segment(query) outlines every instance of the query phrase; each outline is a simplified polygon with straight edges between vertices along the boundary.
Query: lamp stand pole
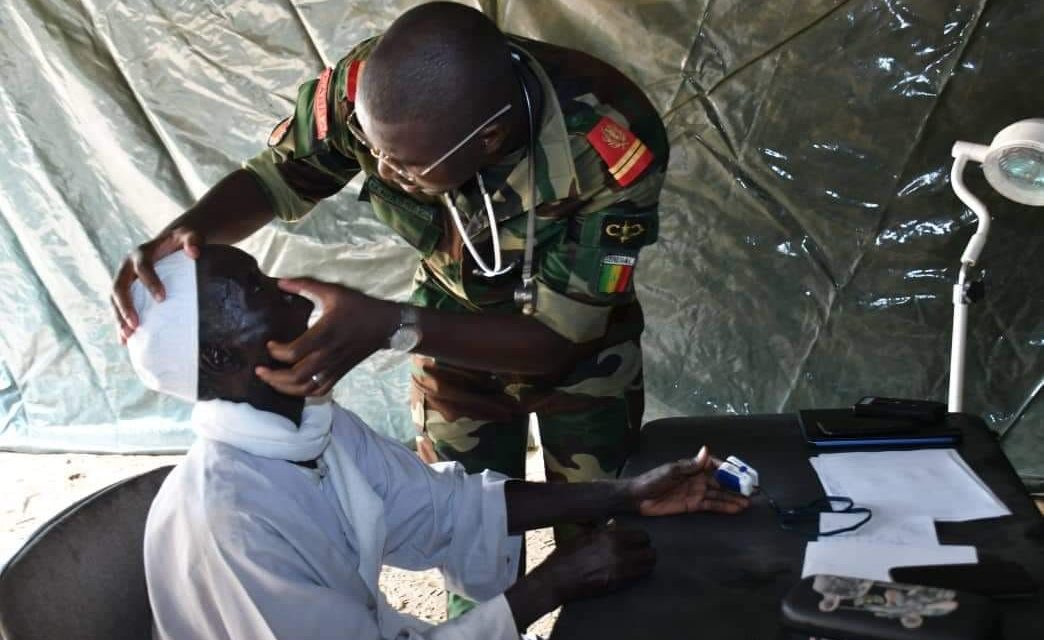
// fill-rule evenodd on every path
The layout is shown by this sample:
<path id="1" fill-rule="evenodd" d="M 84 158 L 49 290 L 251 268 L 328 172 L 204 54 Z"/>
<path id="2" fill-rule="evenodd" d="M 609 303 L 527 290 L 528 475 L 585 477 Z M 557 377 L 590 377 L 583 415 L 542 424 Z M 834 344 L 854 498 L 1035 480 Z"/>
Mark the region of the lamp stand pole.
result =
<path id="1" fill-rule="evenodd" d="M 948 411 L 952 413 L 961 412 L 963 408 L 963 394 L 967 328 L 968 308 L 970 301 L 967 295 L 967 286 L 966 281 L 968 265 L 962 264 L 958 276 L 958 282 L 953 287 L 953 319 L 950 361 L 948 404 Z"/>
<path id="2" fill-rule="evenodd" d="M 989 147 L 963 142 L 956 142 L 952 151 L 954 161 L 951 171 L 951 185 L 958 198 L 975 213 L 978 219 L 977 229 L 971 238 L 961 257 L 961 265 L 957 281 L 953 288 L 952 300 L 954 309 L 951 343 L 948 406 L 948 412 L 961 412 L 963 408 L 963 395 L 968 317 L 968 305 L 977 298 L 972 293 L 972 285 L 967 282 L 969 267 L 974 266 L 985 244 L 990 224 L 989 214 L 984 204 L 968 190 L 963 181 L 963 172 L 968 159 L 982 163 Z"/>

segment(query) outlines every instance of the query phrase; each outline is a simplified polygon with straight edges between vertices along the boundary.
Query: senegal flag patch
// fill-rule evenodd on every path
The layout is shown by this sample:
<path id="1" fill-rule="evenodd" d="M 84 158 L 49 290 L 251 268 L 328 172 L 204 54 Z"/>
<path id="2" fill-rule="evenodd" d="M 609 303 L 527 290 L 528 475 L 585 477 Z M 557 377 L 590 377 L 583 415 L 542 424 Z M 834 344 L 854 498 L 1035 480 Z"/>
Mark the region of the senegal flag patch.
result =
<path id="1" fill-rule="evenodd" d="M 598 290 L 601 293 L 619 293 L 628 291 L 631 281 L 632 273 L 637 257 L 622 255 L 607 255 L 602 259 Z"/>

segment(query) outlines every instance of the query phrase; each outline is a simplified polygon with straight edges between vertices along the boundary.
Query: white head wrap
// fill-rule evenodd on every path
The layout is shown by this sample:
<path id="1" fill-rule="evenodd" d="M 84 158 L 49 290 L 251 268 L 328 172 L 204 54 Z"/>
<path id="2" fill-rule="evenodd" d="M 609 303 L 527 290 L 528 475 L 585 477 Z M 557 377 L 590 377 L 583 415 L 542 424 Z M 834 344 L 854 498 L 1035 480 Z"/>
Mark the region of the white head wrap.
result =
<path id="1" fill-rule="evenodd" d="M 147 388 L 189 401 L 196 401 L 198 391 L 198 307 L 196 265 L 182 250 L 155 262 L 154 268 L 166 291 L 165 301 L 157 302 L 140 281 L 135 281 L 131 288 L 132 299 L 139 318 L 139 325 L 126 343 L 132 365 Z"/>

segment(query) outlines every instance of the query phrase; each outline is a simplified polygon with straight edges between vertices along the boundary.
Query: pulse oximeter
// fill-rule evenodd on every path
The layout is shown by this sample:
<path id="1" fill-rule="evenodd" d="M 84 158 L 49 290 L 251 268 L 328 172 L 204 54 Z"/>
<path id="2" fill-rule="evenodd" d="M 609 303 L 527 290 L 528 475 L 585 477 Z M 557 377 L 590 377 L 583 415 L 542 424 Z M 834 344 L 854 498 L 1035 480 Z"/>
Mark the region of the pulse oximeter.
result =
<path id="1" fill-rule="evenodd" d="M 747 496 L 752 495 L 759 485 L 758 472 L 735 456 L 729 456 L 715 472 L 714 477 L 722 488 Z"/>

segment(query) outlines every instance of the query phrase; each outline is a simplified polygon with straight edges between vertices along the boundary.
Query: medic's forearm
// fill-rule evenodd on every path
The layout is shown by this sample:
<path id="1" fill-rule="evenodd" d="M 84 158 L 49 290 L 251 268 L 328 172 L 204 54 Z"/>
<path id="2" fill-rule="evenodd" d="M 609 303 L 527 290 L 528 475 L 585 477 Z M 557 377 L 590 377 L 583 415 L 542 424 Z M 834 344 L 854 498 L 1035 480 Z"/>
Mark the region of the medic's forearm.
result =
<path id="1" fill-rule="evenodd" d="M 164 230 L 181 226 L 197 231 L 211 244 L 233 244 L 246 238 L 269 222 L 275 216 L 266 195 L 257 181 L 247 169 L 239 169 L 232 172 L 217 183 L 182 215 L 172 221 Z"/>
<path id="2" fill-rule="evenodd" d="M 520 315 L 498 315 L 486 313 L 458 313 L 420 308 L 418 312 L 422 338 L 415 351 L 459 366 L 495 372 L 550 375 L 561 371 L 575 359 L 575 345 L 531 317 Z"/>
<path id="3" fill-rule="evenodd" d="M 612 515 L 635 512 L 636 504 L 629 491 L 628 482 L 611 480 L 575 483 L 534 483 L 517 480 L 510 480 L 505 483 L 504 490 L 508 530 L 510 534 L 516 535 L 525 531 L 568 522 L 592 521 L 603 520 Z"/>

